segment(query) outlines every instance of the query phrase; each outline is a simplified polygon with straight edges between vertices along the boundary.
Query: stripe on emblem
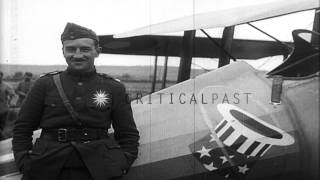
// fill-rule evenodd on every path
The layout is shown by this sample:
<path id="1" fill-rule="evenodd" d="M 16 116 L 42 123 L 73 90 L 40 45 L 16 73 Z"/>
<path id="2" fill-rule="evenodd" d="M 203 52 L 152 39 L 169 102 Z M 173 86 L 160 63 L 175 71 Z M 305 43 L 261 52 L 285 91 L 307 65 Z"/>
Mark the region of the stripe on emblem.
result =
<path id="1" fill-rule="evenodd" d="M 234 128 L 230 126 L 222 135 L 220 138 L 220 139 L 222 142 L 226 140 L 232 133 L 233 131 L 234 133 Z"/>
<path id="2" fill-rule="evenodd" d="M 225 119 L 222 123 L 222 124 L 219 125 L 215 131 L 216 131 L 217 134 L 227 123 L 227 122 Z"/>
<path id="3" fill-rule="evenodd" d="M 271 145 L 269 144 L 265 144 L 262 149 L 258 152 L 256 156 L 261 156 L 261 154 Z"/>
<path id="4" fill-rule="evenodd" d="M 236 140 L 230 147 L 235 150 L 237 150 L 248 138 L 242 135 L 240 135 Z"/>
<path id="5" fill-rule="evenodd" d="M 246 155 L 250 155 L 255 149 L 255 148 L 259 146 L 260 142 L 255 141 L 255 142 L 251 144 L 247 150 L 245 152 Z"/>

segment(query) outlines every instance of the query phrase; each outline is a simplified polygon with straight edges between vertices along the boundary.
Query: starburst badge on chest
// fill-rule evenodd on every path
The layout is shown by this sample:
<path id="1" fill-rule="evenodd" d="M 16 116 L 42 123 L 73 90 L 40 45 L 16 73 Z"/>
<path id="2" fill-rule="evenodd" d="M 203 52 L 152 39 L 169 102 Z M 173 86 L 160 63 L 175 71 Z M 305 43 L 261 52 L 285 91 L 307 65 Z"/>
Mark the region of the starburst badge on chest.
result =
<path id="1" fill-rule="evenodd" d="M 108 103 L 109 103 L 110 98 L 110 94 L 106 93 L 105 91 L 99 90 L 97 91 L 96 91 L 92 98 L 94 103 L 95 103 L 96 106 L 100 108 L 104 106 Z"/>

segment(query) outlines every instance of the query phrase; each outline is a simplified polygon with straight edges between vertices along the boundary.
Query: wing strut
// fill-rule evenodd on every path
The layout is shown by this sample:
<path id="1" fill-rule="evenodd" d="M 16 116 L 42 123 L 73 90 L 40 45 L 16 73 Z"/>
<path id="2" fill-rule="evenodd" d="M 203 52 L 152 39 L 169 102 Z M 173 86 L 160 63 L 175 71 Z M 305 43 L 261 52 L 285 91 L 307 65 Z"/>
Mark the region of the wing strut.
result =
<path id="1" fill-rule="evenodd" d="M 156 51 L 155 56 L 154 67 L 154 71 L 152 85 L 151 89 L 151 93 L 155 92 L 155 88 L 157 80 L 157 65 L 158 61 L 157 48 Z"/>
<path id="2" fill-rule="evenodd" d="M 314 18 L 313 27 L 312 31 L 317 32 L 319 33 L 320 31 L 320 22 L 319 24 L 320 16 L 320 8 L 316 9 Z M 312 34 L 311 40 L 311 44 L 316 45 L 315 47 L 319 49 L 320 42 L 319 38 L 320 37 L 315 35 L 315 34 Z"/>
<path id="3" fill-rule="evenodd" d="M 213 43 L 218 47 L 232 59 L 234 60 L 232 61 L 236 61 L 236 58 L 235 58 L 227 51 L 217 42 L 207 33 L 202 29 L 201 30 L 211 41 Z"/>
<path id="4" fill-rule="evenodd" d="M 190 30 L 192 31 L 184 31 L 184 35 L 182 40 L 181 55 L 177 81 L 178 83 L 189 79 L 190 77 L 191 68 L 192 58 L 194 54 L 194 46 L 195 34 L 195 30 Z"/>
<path id="5" fill-rule="evenodd" d="M 229 26 L 224 28 L 223 33 L 221 40 L 221 45 L 223 48 L 225 50 L 231 53 L 232 47 L 232 43 L 234 35 L 234 32 L 235 26 Z M 219 58 L 218 67 L 219 68 L 225 65 L 230 64 L 230 59 L 227 55 L 227 54 L 222 51 L 224 50 L 220 50 Z"/>
<path id="6" fill-rule="evenodd" d="M 161 88 L 162 89 L 166 88 L 166 83 L 167 73 L 168 61 L 168 57 L 167 53 L 168 49 L 168 43 L 167 41 L 165 47 L 165 51 L 166 57 L 165 55 L 164 70 L 162 79 L 162 83 Z"/>
<path id="7" fill-rule="evenodd" d="M 281 44 L 285 47 L 287 48 L 287 54 L 289 54 L 293 49 L 292 47 L 284 43 L 273 36 L 264 31 L 259 28 L 255 26 L 250 23 L 247 23 L 248 25 L 259 31 L 273 39 L 277 42 Z"/>

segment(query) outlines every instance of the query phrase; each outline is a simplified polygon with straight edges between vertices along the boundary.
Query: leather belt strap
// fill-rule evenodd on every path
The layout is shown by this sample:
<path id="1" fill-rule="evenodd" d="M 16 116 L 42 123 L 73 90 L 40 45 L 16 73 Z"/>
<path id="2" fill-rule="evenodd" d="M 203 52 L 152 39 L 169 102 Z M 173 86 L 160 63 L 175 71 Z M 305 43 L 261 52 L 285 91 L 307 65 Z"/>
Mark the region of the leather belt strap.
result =
<path id="1" fill-rule="evenodd" d="M 55 74 L 53 77 L 54 82 L 58 90 L 60 96 L 65 106 L 70 114 L 72 118 L 72 119 L 76 121 L 77 125 L 81 126 L 82 124 L 82 123 L 78 117 L 79 117 L 78 114 L 73 108 L 69 100 L 64 92 L 61 81 L 60 76 L 60 74 Z"/>
<path id="2" fill-rule="evenodd" d="M 71 141 L 80 142 L 88 142 L 94 140 L 109 138 L 107 130 L 103 129 L 89 128 L 60 128 L 58 129 L 43 129 L 40 137 L 46 139 L 61 142 L 73 142 Z"/>

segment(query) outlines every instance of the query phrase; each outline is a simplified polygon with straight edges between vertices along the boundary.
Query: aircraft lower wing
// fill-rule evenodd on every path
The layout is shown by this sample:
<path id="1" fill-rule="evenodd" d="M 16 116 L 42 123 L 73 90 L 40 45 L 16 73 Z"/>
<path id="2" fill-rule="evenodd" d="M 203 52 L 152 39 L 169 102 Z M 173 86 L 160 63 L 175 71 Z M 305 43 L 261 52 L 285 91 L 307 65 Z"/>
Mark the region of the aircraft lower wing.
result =
<path id="1" fill-rule="evenodd" d="M 291 1 L 283 0 L 266 0 L 262 1 L 245 1 L 240 5 L 235 7 L 216 9 L 210 12 L 200 13 L 164 22 L 150 25 L 143 27 L 130 31 L 114 35 L 115 38 L 121 38 L 135 36 L 154 34 L 161 33 L 166 33 L 182 31 L 193 30 L 231 26 L 264 19 L 287 14 L 300 11 L 318 8 L 320 7 L 318 0 L 289 0 Z M 238 4 L 238 0 L 229 0 L 228 4 Z M 219 5 L 219 2 L 215 3 Z"/>
<path id="2" fill-rule="evenodd" d="M 191 79 L 139 99 L 132 101 L 133 114 L 141 136 L 138 158 L 124 179 L 137 179 L 141 180 L 154 179 L 215 179 L 236 178 L 253 179 L 262 178 L 283 180 L 288 179 L 314 179 L 318 178 L 319 128 L 319 76 L 301 80 L 285 80 L 282 87 L 281 104 L 271 104 L 272 79 L 266 78 L 266 74 L 259 72 L 244 62 L 237 62 Z M 0 147 L 0 172 L 3 180 L 15 180 L 20 178 L 20 174 L 11 174 L 17 172 L 13 165 L 10 140 L 5 140 Z"/>

